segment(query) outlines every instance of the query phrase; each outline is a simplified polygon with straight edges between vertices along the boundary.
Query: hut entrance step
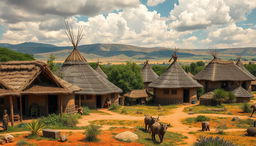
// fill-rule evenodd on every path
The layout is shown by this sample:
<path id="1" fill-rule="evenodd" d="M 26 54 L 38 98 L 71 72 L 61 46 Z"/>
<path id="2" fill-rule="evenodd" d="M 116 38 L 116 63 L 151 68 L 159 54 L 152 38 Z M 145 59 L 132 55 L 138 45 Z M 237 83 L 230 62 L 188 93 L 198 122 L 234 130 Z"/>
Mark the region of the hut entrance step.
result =
<path id="1" fill-rule="evenodd" d="M 58 96 L 56 95 L 48 95 L 48 112 L 49 114 L 53 114 L 53 113 L 57 114 L 58 106 Z"/>
<path id="2" fill-rule="evenodd" d="M 183 92 L 183 102 L 185 103 L 189 103 L 189 96 L 190 94 L 189 89 L 184 89 Z"/>

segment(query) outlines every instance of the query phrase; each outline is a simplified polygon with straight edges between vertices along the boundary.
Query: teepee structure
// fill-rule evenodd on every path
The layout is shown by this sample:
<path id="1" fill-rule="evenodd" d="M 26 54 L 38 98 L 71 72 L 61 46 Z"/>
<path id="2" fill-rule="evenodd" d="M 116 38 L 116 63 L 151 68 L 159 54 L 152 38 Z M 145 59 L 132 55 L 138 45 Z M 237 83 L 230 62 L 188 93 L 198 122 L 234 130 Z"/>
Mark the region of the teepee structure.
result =
<path id="1" fill-rule="evenodd" d="M 75 102 L 77 106 L 87 106 L 91 108 L 102 108 L 107 103 L 111 102 L 111 104 L 119 104 L 119 94 L 122 90 L 109 81 L 104 77 L 94 70 L 88 63 L 84 56 L 79 52 L 78 47 L 79 43 L 83 37 L 83 28 L 81 27 L 78 28 L 77 34 L 75 37 L 72 27 L 66 22 L 66 33 L 69 39 L 73 46 L 73 50 L 72 51 L 63 64 L 61 71 L 63 79 L 71 83 L 80 87 L 81 91 L 75 93 Z"/>
<path id="2" fill-rule="evenodd" d="M 170 62 L 172 61 L 166 72 L 165 72 L 161 75 L 148 86 L 153 89 L 154 93 L 154 102 L 160 104 L 174 104 L 189 103 L 195 100 L 196 100 L 197 94 L 197 88 L 199 88 L 203 86 L 201 85 L 183 70 L 183 69 L 177 61 L 178 57 L 177 58 L 176 52 L 174 52 L 171 59 L 170 58 Z"/>
<path id="3" fill-rule="evenodd" d="M 144 84 L 145 88 L 148 88 L 148 86 L 150 83 L 158 78 L 158 76 L 152 69 L 147 59 L 146 62 L 145 62 L 141 72 L 142 74 Z"/>

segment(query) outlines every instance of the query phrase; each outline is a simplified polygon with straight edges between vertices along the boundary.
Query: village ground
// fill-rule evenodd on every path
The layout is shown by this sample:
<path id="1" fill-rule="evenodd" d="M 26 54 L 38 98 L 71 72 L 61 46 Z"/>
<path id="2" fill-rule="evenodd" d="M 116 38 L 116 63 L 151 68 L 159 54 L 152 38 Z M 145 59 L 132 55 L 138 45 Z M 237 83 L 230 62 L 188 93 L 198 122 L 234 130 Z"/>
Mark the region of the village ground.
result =
<path id="1" fill-rule="evenodd" d="M 172 125 L 168 130 L 168 135 L 164 138 L 164 143 L 160 144 L 154 144 L 151 140 L 151 135 L 143 131 L 144 125 L 143 121 L 144 117 L 143 113 L 139 112 L 135 113 L 128 113 L 122 114 L 117 111 L 111 111 L 107 109 L 100 109 L 82 117 L 76 127 L 83 127 L 92 124 L 102 125 L 101 126 L 102 133 L 99 136 L 99 142 L 85 142 L 85 138 L 84 129 L 74 130 L 62 129 L 60 131 L 68 136 L 68 141 L 63 143 L 59 142 L 56 140 L 42 138 L 36 139 L 29 139 L 25 137 L 31 133 L 29 131 L 11 132 L 15 137 L 15 142 L 4 145 L 20 145 L 16 142 L 23 140 L 27 141 L 27 145 L 75 145 L 137 145 L 193 145 L 201 135 L 208 136 L 219 136 L 240 145 L 255 145 L 256 141 L 255 137 L 251 137 L 245 136 L 246 132 L 246 127 L 249 127 L 251 125 L 238 125 L 230 124 L 233 117 L 237 117 L 242 120 L 246 120 L 251 119 L 256 120 L 256 115 L 252 118 L 249 117 L 250 113 L 242 113 L 239 108 L 235 103 L 234 109 L 230 108 L 228 113 L 220 111 L 213 112 L 207 113 L 206 111 L 215 107 L 208 107 L 203 109 L 202 113 L 197 113 L 196 108 L 201 107 L 196 104 L 185 105 L 169 106 L 165 112 L 166 114 L 160 114 L 159 118 L 161 122 L 168 123 Z M 200 115 L 206 116 L 213 119 L 209 121 L 211 125 L 211 132 L 202 132 L 200 126 L 200 122 L 188 123 L 188 119 L 194 118 Z M 130 131 L 134 132 L 139 135 L 139 140 L 135 142 L 127 142 L 119 141 L 114 138 L 115 135 L 124 131 Z M 220 122 L 225 124 L 224 133 L 218 133 L 218 124 L 217 120 L 221 120 Z M 157 112 L 158 106 L 149 106 L 149 108 L 155 108 Z M 255 100 L 253 100 L 249 103 L 251 104 L 255 103 Z M 7 133 L 0 133 L 1 136 Z M 152 112 L 152 114 L 156 114 L 156 112 Z M 165 110 L 164 106 L 161 107 Z M 30 122 L 30 120 L 24 122 Z M 193 109 L 195 111 L 193 114 Z"/>

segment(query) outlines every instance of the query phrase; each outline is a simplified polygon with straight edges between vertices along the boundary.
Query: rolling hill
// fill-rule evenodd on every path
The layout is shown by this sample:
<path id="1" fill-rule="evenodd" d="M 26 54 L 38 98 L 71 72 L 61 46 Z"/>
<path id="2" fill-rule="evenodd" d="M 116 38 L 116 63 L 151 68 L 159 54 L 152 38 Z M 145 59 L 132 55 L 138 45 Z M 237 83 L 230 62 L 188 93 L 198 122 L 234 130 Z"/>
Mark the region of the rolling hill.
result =
<path id="1" fill-rule="evenodd" d="M 129 45 L 119 44 L 91 44 L 87 45 L 83 45 L 79 46 L 79 50 L 80 50 L 82 54 L 86 56 L 86 58 L 91 59 L 104 58 L 120 60 L 139 60 L 150 59 L 155 60 L 171 58 L 170 57 L 173 51 L 171 49 L 160 47 L 141 47 Z M 57 46 L 48 44 L 29 42 L 18 44 L 14 44 L 0 43 L 0 47 L 10 48 L 15 51 L 23 53 L 33 54 L 35 58 L 42 60 L 46 60 L 50 54 L 54 54 L 57 58 L 57 60 L 64 60 L 69 53 L 73 48 L 70 46 Z M 238 57 L 236 56 L 241 56 L 247 59 L 252 59 L 256 54 L 256 47 L 247 47 L 243 48 L 228 48 L 218 49 L 217 51 L 220 57 L 224 57 L 230 59 Z M 208 49 L 178 49 L 178 57 L 186 59 L 209 59 L 210 57 Z"/>

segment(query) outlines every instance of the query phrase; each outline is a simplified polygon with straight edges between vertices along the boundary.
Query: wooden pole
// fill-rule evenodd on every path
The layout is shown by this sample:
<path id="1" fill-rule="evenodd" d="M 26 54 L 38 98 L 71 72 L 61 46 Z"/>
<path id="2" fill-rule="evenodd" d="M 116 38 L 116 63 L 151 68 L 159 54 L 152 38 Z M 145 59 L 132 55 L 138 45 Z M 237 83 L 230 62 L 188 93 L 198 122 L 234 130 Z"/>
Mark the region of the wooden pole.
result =
<path id="1" fill-rule="evenodd" d="M 79 95 L 79 107 L 81 107 L 81 95 Z"/>
<path id="2" fill-rule="evenodd" d="M 23 116 L 22 111 L 22 96 L 19 97 L 20 107 L 20 119 L 21 123 L 23 119 L 22 114 Z"/>
<path id="3" fill-rule="evenodd" d="M 60 114 L 64 113 L 63 112 L 63 109 L 62 100 L 61 96 L 59 96 L 60 106 Z"/>
<path id="4" fill-rule="evenodd" d="M 10 112 L 11 125 L 14 126 L 14 116 L 13 103 L 13 97 L 11 96 L 9 96 Z"/>

